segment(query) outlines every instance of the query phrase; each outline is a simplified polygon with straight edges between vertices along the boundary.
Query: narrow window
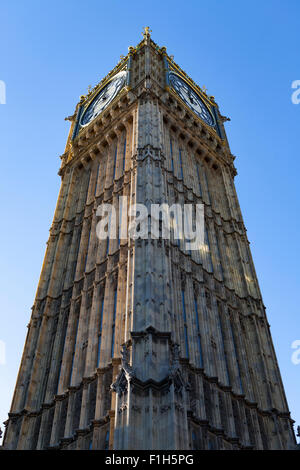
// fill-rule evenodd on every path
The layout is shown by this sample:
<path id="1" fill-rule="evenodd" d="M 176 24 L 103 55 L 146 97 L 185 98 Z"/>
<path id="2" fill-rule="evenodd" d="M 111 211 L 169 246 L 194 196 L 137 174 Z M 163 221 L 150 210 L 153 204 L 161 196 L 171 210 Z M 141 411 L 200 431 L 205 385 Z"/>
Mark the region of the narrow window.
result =
<path id="1" fill-rule="evenodd" d="M 100 361 L 101 346 L 102 334 L 102 325 L 103 315 L 104 301 L 104 297 L 103 297 L 101 302 L 100 317 L 98 335 L 98 341 L 97 360 L 97 367 L 99 367 Z"/>
<path id="2" fill-rule="evenodd" d="M 205 249 L 208 261 L 209 267 L 210 272 L 213 272 L 213 266 L 211 257 L 211 253 L 209 239 L 207 230 L 205 227 L 205 237 L 204 241 L 205 245 Z"/>
<path id="3" fill-rule="evenodd" d="M 117 297 L 117 289 L 115 289 L 114 295 L 114 299 L 113 316 L 112 331 L 111 348 L 111 357 L 113 358 L 114 353 L 114 349 L 115 331 L 115 323 L 116 315 Z"/>
<path id="4" fill-rule="evenodd" d="M 104 450 L 108 450 L 109 448 L 109 434 L 110 434 L 108 430 L 105 437 Z"/>
<path id="5" fill-rule="evenodd" d="M 209 439 L 208 444 L 208 450 L 213 450 L 215 449 L 213 440 L 211 439 Z"/>
<path id="6" fill-rule="evenodd" d="M 172 172 L 174 172 L 174 167 L 173 156 L 173 152 L 172 139 L 170 139 L 170 148 L 171 164 Z"/>
<path id="7" fill-rule="evenodd" d="M 182 290 L 182 306 L 183 310 L 184 328 L 185 346 L 186 353 L 186 357 L 189 358 L 189 354 L 188 339 L 187 321 L 186 316 L 185 301 L 185 297 L 184 290 Z"/>
<path id="8" fill-rule="evenodd" d="M 183 178 L 183 174 L 182 159 L 182 151 L 183 150 L 179 149 L 179 159 L 180 163 L 181 175 L 182 180 Z"/>
<path id="9" fill-rule="evenodd" d="M 75 334 L 73 350 L 72 355 L 71 369 L 70 374 L 70 378 L 69 382 L 71 385 L 73 372 L 74 364 L 74 360 L 76 348 L 77 338 L 79 323 L 79 313 L 76 320 L 76 330 Z"/>
<path id="10" fill-rule="evenodd" d="M 201 198 L 202 196 L 202 192 L 200 178 L 199 170 L 199 166 L 197 162 L 196 163 L 196 167 L 198 182 L 199 188 L 199 192 Z"/>
<path id="11" fill-rule="evenodd" d="M 236 361 L 236 365 L 237 365 L 239 381 L 241 391 L 242 395 L 244 393 L 243 388 L 241 376 L 240 365 L 239 365 L 237 349 L 236 344 L 235 337 L 233 331 L 231 320 L 229 317 L 229 319 L 230 331 L 232 339 Z"/>
<path id="12" fill-rule="evenodd" d="M 222 344 L 223 354 L 225 362 L 228 385 L 230 385 L 230 376 L 229 372 L 227 356 L 225 347 L 224 334 L 223 327 L 221 319 L 220 310 L 221 308 L 218 301 L 217 306 L 217 312 L 218 318 L 219 330 L 221 338 Z"/>
<path id="13" fill-rule="evenodd" d="M 204 169 L 203 173 L 205 180 L 207 192 L 209 205 L 210 203 L 211 205 L 211 200 L 210 196 L 208 183 L 207 176 L 205 171 Z"/>
<path id="14" fill-rule="evenodd" d="M 220 252 L 218 238 L 217 234 L 215 235 L 216 243 L 216 248 L 219 261 L 220 272 L 222 279 L 223 281 L 224 279 L 224 273 L 222 265 L 222 261 Z"/>
<path id="15" fill-rule="evenodd" d="M 118 247 L 120 247 L 120 236 L 122 220 L 122 204 L 120 204 L 120 197 L 121 197 L 119 194 L 118 199 L 119 214 L 118 223 L 119 221 L 118 234 Z M 122 202 L 124 201 L 122 200 L 121 200 Z"/>
<path id="16" fill-rule="evenodd" d="M 97 169 L 96 179 L 95 183 L 94 196 L 96 195 L 97 186 L 99 173 L 100 164 L 99 162 Z"/>
<path id="17" fill-rule="evenodd" d="M 110 238 L 110 232 L 111 216 L 111 211 L 110 211 L 108 223 L 108 227 L 107 231 L 108 230 L 106 242 L 106 255 L 107 257 L 109 252 Z"/>
<path id="18" fill-rule="evenodd" d="M 58 390 L 61 373 L 62 363 L 64 349 L 66 337 L 67 329 L 67 316 L 65 321 L 64 328 L 64 333 L 61 348 L 60 353 L 61 357 L 59 365 L 59 369 L 57 381 L 56 390 L 56 395 L 58 392 Z"/>
<path id="19" fill-rule="evenodd" d="M 113 179 L 115 179 L 116 163 L 117 157 L 117 153 L 118 147 L 116 144 L 114 159 L 113 174 Z"/>
<path id="20" fill-rule="evenodd" d="M 196 434 L 193 430 L 192 432 L 192 444 L 193 444 L 192 446 L 193 450 L 197 450 L 198 449 L 197 440 Z"/>
<path id="21" fill-rule="evenodd" d="M 203 368 L 203 356 L 201 340 L 200 326 L 199 321 L 198 309 L 197 300 L 195 296 L 194 300 L 195 310 L 196 319 L 197 331 L 197 338 L 199 354 L 199 364 L 200 368 Z"/>
<path id="22" fill-rule="evenodd" d="M 126 153 L 126 135 L 124 141 L 123 156 L 123 173 L 125 169 Z"/>
<path id="23" fill-rule="evenodd" d="M 85 261 L 84 270 L 85 272 L 86 268 L 88 257 L 89 247 L 91 234 L 91 230 L 89 227 L 89 235 L 86 254 Z"/>

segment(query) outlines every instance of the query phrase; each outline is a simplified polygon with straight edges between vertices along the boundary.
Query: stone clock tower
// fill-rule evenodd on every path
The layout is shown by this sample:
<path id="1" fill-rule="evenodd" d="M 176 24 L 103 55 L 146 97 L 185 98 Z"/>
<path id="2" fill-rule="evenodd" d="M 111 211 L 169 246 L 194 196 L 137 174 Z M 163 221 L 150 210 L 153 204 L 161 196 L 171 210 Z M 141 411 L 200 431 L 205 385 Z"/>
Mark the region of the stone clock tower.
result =
<path id="1" fill-rule="evenodd" d="M 33 309 L 5 435 L 4 449 L 287 449 L 296 445 L 288 407 L 234 184 L 236 172 L 223 125 L 226 118 L 221 115 L 215 100 L 199 87 L 150 36 L 149 28 L 145 28 L 143 38 L 96 87 L 80 100 L 71 121 L 71 129 L 59 172 L 62 182 Z M 129 204 L 204 204 L 205 238 L 197 250 L 186 250 L 180 239 L 110 238 L 102 240 L 97 236 L 98 206 L 104 203 L 120 208 L 118 201 L 126 195 Z"/>

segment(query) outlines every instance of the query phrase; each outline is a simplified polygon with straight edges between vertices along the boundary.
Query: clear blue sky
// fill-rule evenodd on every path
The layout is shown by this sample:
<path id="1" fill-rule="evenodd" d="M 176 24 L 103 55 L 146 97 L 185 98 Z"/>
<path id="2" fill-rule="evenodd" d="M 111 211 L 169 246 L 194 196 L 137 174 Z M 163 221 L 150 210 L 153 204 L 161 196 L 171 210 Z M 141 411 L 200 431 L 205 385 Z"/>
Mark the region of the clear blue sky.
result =
<path id="1" fill-rule="evenodd" d="M 293 365 L 291 343 L 300 338 L 299 315 L 299 169 L 299 140 L 300 106 L 291 103 L 291 82 L 300 78 L 299 56 L 300 0 L 226 1 L 128 1 L 64 0 L 47 2 L 40 0 L 2 0 L 0 10 L 0 77 L 7 85 L 7 105 L 0 105 L 1 209 L 0 253 L 1 265 L 0 275 L 1 297 L 0 339 L 6 343 L 6 365 L 0 365 L 0 422 L 6 419 L 15 383 L 39 276 L 59 188 L 60 180 L 57 174 L 69 127 L 64 118 L 72 113 L 80 95 L 86 92 L 89 84 L 94 85 L 117 63 L 121 54 L 126 55 L 128 46 L 140 42 L 142 27 L 149 25 L 153 31 L 152 37 L 160 46 L 165 45 L 169 54 L 174 54 L 176 62 L 201 86 L 205 84 L 209 93 L 214 95 L 223 114 L 232 118 L 226 126 L 232 153 L 237 156 L 235 163 L 238 171 L 236 185 L 257 271 L 292 416 L 300 425 L 300 365 Z"/>

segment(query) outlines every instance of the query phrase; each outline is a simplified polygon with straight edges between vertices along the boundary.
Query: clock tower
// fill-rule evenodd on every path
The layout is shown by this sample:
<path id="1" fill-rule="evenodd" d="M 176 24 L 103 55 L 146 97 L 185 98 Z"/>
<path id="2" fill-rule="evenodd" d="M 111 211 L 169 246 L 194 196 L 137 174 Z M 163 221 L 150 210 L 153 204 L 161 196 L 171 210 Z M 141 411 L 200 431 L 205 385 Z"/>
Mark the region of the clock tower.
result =
<path id="1" fill-rule="evenodd" d="M 162 449 L 167 450 L 220 449 L 289 449 L 295 445 L 293 426 L 288 407 L 234 183 L 236 172 L 224 128 L 225 117 L 221 115 L 215 99 L 197 85 L 151 37 L 149 28 L 145 28 L 142 41 L 135 47 L 129 47 L 129 52 L 105 78 L 81 98 L 70 121 L 71 127 L 60 169 L 61 186 L 31 318 L 4 439 L 5 449 Z M 194 250 L 186 249 L 183 239 L 156 237 L 98 237 L 99 205 L 108 204 L 115 208 L 117 224 L 127 218 L 128 206 L 139 203 L 149 209 L 153 204 L 204 205 L 204 241 Z"/>

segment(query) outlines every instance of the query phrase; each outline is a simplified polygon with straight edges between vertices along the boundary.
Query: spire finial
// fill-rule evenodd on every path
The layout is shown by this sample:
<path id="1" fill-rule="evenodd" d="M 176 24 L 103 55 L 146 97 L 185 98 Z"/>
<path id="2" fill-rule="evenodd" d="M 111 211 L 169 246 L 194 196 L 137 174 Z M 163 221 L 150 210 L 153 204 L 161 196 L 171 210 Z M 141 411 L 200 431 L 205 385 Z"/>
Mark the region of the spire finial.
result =
<path id="1" fill-rule="evenodd" d="M 144 39 L 150 38 L 150 33 L 153 31 L 149 29 L 151 28 L 147 26 L 148 27 L 144 27 L 144 30 L 142 34 L 143 34 Z"/>

